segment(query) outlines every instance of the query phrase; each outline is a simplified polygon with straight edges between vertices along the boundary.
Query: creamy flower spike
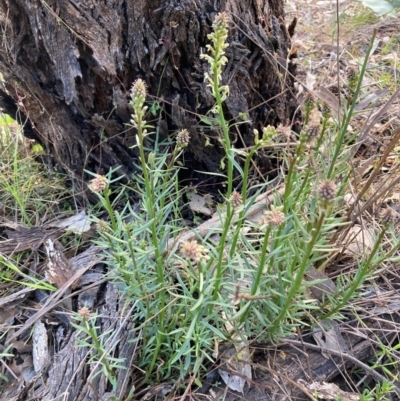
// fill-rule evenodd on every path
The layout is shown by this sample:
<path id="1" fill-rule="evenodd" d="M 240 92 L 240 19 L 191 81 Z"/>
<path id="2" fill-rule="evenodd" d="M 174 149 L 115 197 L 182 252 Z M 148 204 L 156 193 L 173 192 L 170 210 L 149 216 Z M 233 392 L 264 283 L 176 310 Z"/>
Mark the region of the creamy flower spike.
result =
<path id="1" fill-rule="evenodd" d="M 191 241 L 187 241 L 182 244 L 180 248 L 180 252 L 183 257 L 187 259 L 189 259 L 197 263 L 203 260 L 205 261 L 209 260 L 209 256 L 207 255 L 208 251 L 205 247 L 199 244 L 195 241 Z"/>

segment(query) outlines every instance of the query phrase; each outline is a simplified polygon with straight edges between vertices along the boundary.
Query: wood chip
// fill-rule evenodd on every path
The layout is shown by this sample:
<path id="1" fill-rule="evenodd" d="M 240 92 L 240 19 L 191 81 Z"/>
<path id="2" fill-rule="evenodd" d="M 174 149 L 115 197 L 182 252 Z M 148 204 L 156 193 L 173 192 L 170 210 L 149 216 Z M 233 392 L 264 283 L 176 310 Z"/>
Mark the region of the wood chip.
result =
<path id="1" fill-rule="evenodd" d="M 49 283 L 57 285 L 58 288 L 60 288 L 73 277 L 74 273 L 75 273 L 71 266 L 71 265 L 61 250 L 62 249 L 61 245 L 58 241 L 54 241 L 48 238 L 45 242 L 45 247 L 46 253 L 48 257 L 47 264 L 47 268 L 45 274 L 45 276 Z"/>
<path id="2" fill-rule="evenodd" d="M 45 325 L 39 320 L 35 323 L 32 336 L 33 346 L 32 352 L 34 369 L 36 373 L 41 373 L 42 369 L 46 367 L 49 361 L 48 339 L 47 332 Z"/>

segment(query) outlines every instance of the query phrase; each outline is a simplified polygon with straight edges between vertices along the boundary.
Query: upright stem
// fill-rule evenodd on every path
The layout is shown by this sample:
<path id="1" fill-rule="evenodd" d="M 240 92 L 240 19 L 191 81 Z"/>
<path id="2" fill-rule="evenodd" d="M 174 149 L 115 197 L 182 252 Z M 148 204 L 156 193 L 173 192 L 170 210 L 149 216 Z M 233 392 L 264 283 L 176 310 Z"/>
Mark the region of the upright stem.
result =
<path id="1" fill-rule="evenodd" d="M 340 302 L 335 305 L 331 310 L 324 315 L 324 319 L 325 319 L 333 315 L 337 312 L 348 302 L 355 292 L 360 287 L 362 283 L 375 266 L 372 261 L 378 250 L 386 231 L 384 228 L 381 232 L 375 243 L 373 248 L 370 254 L 367 259 L 363 264 L 358 270 L 351 284 L 345 292 Z"/>
<path id="2" fill-rule="evenodd" d="M 221 96 L 219 88 L 219 81 L 218 77 L 214 74 L 213 78 L 214 84 L 215 96 L 217 107 L 219 120 L 223 134 L 224 138 L 224 147 L 226 151 L 227 159 L 227 191 L 226 198 L 229 199 L 232 193 L 233 181 L 233 162 L 232 162 L 234 155 L 233 149 L 231 147 L 231 143 L 229 135 L 229 129 L 223 113 L 222 103 Z M 228 201 L 227 205 L 228 207 L 228 216 L 231 209 L 229 209 L 230 205 Z"/>
<path id="3" fill-rule="evenodd" d="M 250 162 L 253 156 L 259 148 L 261 146 L 257 143 L 251 150 L 249 154 L 247 155 L 243 172 L 243 177 L 242 190 L 241 194 L 243 207 L 239 214 L 236 224 L 235 232 L 233 236 L 232 242 L 229 255 L 231 259 L 236 251 L 236 247 L 244 219 L 246 211 L 247 191 L 248 177 Z"/>
<path id="4" fill-rule="evenodd" d="M 336 166 L 336 161 L 342 148 L 342 145 L 346 135 L 348 126 L 352 117 L 353 117 L 353 113 L 358 97 L 362 85 L 362 81 L 365 74 L 368 63 L 368 60 L 372 50 L 376 34 L 376 30 L 374 30 L 369 46 L 366 53 L 364 62 L 362 66 L 360 74 L 350 108 L 346 114 L 336 141 L 336 146 L 330 162 L 330 165 L 328 173 L 327 178 L 329 178 L 333 175 L 335 166 Z"/>
<path id="5" fill-rule="evenodd" d="M 225 243 L 231 222 L 232 221 L 233 213 L 229 215 L 227 214 L 223 230 L 219 244 L 218 253 L 218 259 L 216 271 L 215 276 L 215 281 L 213 295 L 213 301 L 217 300 L 220 290 L 221 283 L 223 272 L 223 263 Z"/>
<path id="6" fill-rule="evenodd" d="M 143 201 L 146 205 L 146 210 L 149 214 L 151 221 L 150 227 L 151 231 L 151 240 L 153 244 L 155 256 L 155 265 L 158 283 L 161 289 L 159 294 L 160 304 L 160 312 L 158 318 L 158 328 L 156 338 L 156 346 L 151 360 L 146 373 L 146 380 L 150 378 L 158 358 L 164 337 L 162 328 L 163 328 L 165 317 L 165 290 L 163 289 L 164 283 L 164 277 L 162 253 L 159 246 L 159 241 L 157 233 L 157 224 L 154 194 L 152 181 L 153 177 L 149 173 L 145 157 L 144 146 L 144 138 L 145 134 L 144 129 L 145 122 L 143 118 L 145 109 L 141 108 L 135 111 L 136 113 L 136 124 L 138 140 L 138 144 L 145 186 L 146 197 Z"/>
<path id="7" fill-rule="evenodd" d="M 290 289 L 288 294 L 285 299 L 285 302 L 278 316 L 273 323 L 270 332 L 275 333 L 278 327 L 285 318 L 290 307 L 292 303 L 294 297 L 298 291 L 304 278 L 304 275 L 307 269 L 312 251 L 317 240 L 322 226 L 323 221 L 325 217 L 325 211 L 323 211 L 320 216 L 314 229 L 313 230 L 312 237 L 307 245 L 305 254 L 303 256 L 301 264 L 297 270 L 296 277 Z"/>

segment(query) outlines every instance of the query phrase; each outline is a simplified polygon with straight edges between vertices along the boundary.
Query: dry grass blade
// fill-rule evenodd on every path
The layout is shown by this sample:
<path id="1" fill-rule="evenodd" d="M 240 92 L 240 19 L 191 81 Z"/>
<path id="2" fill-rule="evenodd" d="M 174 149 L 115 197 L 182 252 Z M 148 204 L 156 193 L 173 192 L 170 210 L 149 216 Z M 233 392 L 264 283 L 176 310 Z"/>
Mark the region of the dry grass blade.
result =
<path id="1" fill-rule="evenodd" d="M 357 205 L 358 205 L 361 198 L 368 190 L 375 181 L 376 181 L 377 177 L 390 154 L 398 143 L 400 139 L 400 128 L 396 128 L 392 133 L 392 137 L 383 154 L 379 163 L 375 168 L 367 181 L 359 192 L 354 202 L 350 207 L 348 211 L 348 219 L 354 222 L 358 218 L 359 218 L 363 211 L 367 209 L 375 200 L 382 196 L 386 192 L 387 188 L 383 191 L 377 191 L 374 196 L 369 199 L 363 207 L 358 210 L 356 214 L 352 213 Z M 391 187 L 393 184 L 391 182 Z"/>
<path id="2" fill-rule="evenodd" d="M 390 98 L 391 99 L 387 100 L 383 106 L 376 114 L 368 125 L 363 127 L 360 134 L 358 136 L 358 143 L 360 144 L 364 141 L 365 141 L 368 135 L 376 123 L 381 119 L 384 114 L 394 102 L 400 95 L 400 88 L 398 88 L 395 92 Z M 366 121 L 365 126 L 367 123 Z"/>

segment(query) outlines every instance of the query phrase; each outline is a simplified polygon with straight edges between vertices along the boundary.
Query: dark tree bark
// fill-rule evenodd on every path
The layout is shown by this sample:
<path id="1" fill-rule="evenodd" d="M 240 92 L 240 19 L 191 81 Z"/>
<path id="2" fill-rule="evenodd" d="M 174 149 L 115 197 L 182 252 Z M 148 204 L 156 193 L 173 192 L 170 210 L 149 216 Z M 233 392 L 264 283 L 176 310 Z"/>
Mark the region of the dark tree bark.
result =
<path id="1" fill-rule="evenodd" d="M 292 118 L 295 108 L 292 73 L 294 68 L 289 59 L 291 29 L 287 29 L 284 18 L 283 0 L 101 0 L 0 0 L 1 47 L 0 52 L 0 71 L 5 79 L 0 88 L 0 107 L 13 116 L 17 115 L 25 124 L 25 135 L 40 142 L 46 150 L 45 160 L 52 170 L 65 172 L 78 183 L 85 179 L 84 169 L 104 174 L 111 167 L 122 166 L 120 171 L 127 176 L 134 171 L 135 152 L 130 148 L 135 142 L 135 133 L 125 125 L 130 121 L 129 90 L 134 80 L 140 77 L 146 81 L 150 95 L 164 107 L 157 122 L 160 132 L 165 135 L 172 130 L 187 128 L 192 138 L 186 161 L 196 170 L 219 171 L 221 151 L 217 146 L 204 148 L 205 138 L 200 132 L 198 113 L 205 113 L 214 102 L 204 82 L 204 73 L 209 65 L 199 57 L 207 45 L 212 22 L 217 12 L 227 11 L 231 19 L 227 56 L 229 61 L 224 71 L 223 81 L 230 86 L 230 94 L 225 105 L 228 118 L 241 120 L 239 113 L 246 113 L 254 123 L 242 125 L 240 131 L 244 145 L 251 145 L 253 138 L 253 129 L 270 124 L 286 123 Z"/>

